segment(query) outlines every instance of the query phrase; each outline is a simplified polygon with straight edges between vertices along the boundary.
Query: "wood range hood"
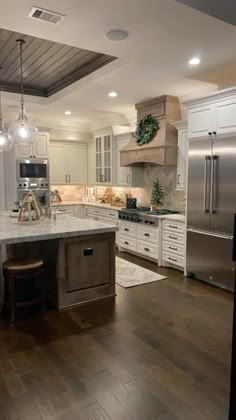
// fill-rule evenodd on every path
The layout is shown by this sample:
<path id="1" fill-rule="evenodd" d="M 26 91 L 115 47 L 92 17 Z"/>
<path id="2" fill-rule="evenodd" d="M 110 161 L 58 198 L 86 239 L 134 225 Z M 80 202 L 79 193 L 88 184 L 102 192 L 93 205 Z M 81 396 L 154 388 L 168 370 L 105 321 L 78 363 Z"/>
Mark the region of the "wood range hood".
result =
<path id="1" fill-rule="evenodd" d="M 181 119 L 179 99 L 176 97 L 167 95 L 163 95 L 154 99 L 139 103 L 135 105 L 137 112 L 137 120 L 139 120 L 146 115 L 150 114 L 159 121 L 159 127 L 160 127 L 154 139 L 147 144 L 140 146 L 137 144 L 133 135 L 130 141 L 120 152 L 120 158 L 121 166 L 141 166 L 146 163 L 149 163 L 162 166 L 176 166 L 177 162 L 177 129 L 171 124 L 176 121 Z"/>

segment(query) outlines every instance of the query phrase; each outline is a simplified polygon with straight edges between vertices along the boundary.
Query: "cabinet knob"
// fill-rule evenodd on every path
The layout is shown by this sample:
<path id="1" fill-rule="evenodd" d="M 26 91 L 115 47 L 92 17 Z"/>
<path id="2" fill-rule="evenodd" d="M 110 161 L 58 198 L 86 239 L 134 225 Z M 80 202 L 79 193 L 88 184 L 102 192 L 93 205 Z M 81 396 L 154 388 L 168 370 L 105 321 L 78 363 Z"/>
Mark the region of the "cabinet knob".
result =
<path id="1" fill-rule="evenodd" d="M 218 133 L 215 131 L 213 131 L 213 135 L 216 135 Z"/>
<path id="2" fill-rule="evenodd" d="M 212 132 L 208 132 L 208 135 L 211 136 L 212 134 Z"/>

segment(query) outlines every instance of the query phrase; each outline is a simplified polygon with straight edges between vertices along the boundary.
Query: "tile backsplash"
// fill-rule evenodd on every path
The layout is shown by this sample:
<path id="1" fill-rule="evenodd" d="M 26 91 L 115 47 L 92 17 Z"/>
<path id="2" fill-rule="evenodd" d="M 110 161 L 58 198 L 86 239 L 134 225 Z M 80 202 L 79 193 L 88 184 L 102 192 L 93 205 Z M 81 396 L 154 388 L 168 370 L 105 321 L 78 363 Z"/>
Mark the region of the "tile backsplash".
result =
<path id="1" fill-rule="evenodd" d="M 145 163 L 144 172 L 144 188 L 112 187 L 112 193 L 121 197 L 125 197 L 125 194 L 131 192 L 132 196 L 136 197 L 139 206 L 150 205 L 150 200 L 153 182 L 157 177 L 159 179 L 164 191 L 165 197 L 165 207 L 183 211 L 185 208 L 185 201 L 186 199 L 184 191 L 176 190 L 176 167 L 162 167 Z M 55 186 L 51 186 L 52 189 L 57 189 L 59 192 L 63 201 L 81 201 L 86 192 L 86 185 L 57 185 Z M 107 187 L 105 186 L 97 186 L 97 198 L 98 200 L 103 197 Z"/>

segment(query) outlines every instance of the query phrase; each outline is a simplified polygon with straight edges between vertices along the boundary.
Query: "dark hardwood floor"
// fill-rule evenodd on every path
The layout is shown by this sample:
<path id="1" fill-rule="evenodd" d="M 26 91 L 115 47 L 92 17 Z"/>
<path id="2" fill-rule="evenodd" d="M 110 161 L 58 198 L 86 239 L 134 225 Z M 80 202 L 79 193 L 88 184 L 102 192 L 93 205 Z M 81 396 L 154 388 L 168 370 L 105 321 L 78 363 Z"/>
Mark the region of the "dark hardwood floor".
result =
<path id="1" fill-rule="evenodd" d="M 19 321 L 14 328 L 2 321 L 0 323 L 0 420 L 56 420 L 126 420 L 130 419 L 141 420 L 226 420 L 228 415 L 229 382 L 232 314 L 232 296 L 193 280 L 184 279 L 182 273 L 169 269 L 159 269 L 157 271 L 168 275 L 168 279 L 129 289 L 124 289 L 118 286 L 116 302 L 104 302 L 68 312 L 60 313 L 52 311 L 43 316 L 37 316 Z M 156 271 L 156 265 L 127 254 L 121 254 L 124 258 Z"/>

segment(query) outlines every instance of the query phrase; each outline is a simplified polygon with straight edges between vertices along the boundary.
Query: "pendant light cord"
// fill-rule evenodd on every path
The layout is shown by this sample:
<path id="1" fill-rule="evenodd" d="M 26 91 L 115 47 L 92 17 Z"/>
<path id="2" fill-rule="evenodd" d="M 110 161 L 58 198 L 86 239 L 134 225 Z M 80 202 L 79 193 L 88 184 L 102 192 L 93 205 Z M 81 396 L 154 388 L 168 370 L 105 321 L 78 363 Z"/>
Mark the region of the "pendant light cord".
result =
<path id="1" fill-rule="evenodd" d="M 23 56 L 22 45 L 26 42 L 22 39 L 20 39 L 16 41 L 19 43 L 20 49 L 20 62 L 21 80 L 21 109 L 22 119 L 23 121 L 24 111 L 24 93 L 23 76 Z"/>

